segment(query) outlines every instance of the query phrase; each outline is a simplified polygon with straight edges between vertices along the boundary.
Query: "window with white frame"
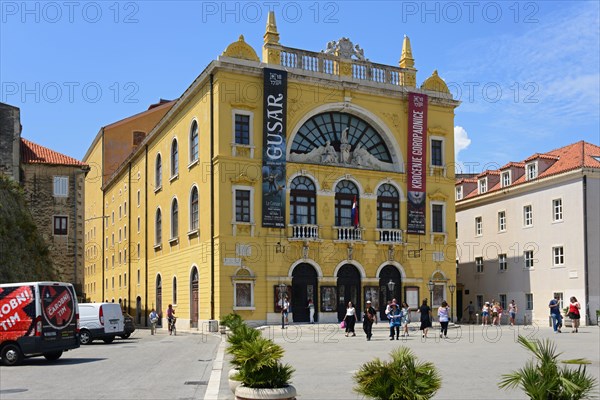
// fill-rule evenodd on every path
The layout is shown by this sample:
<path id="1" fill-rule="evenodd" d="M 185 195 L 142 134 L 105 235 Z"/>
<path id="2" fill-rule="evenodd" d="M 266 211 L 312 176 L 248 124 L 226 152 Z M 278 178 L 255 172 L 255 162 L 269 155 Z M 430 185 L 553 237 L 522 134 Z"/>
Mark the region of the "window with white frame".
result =
<path id="1" fill-rule="evenodd" d="M 463 189 L 462 184 L 461 186 L 457 186 L 455 189 L 455 199 L 457 200 L 461 200 L 463 197 Z"/>
<path id="2" fill-rule="evenodd" d="M 482 194 L 487 192 L 487 178 L 482 178 L 478 180 L 478 189 L 479 194 Z"/>
<path id="3" fill-rule="evenodd" d="M 510 171 L 503 171 L 501 175 L 501 183 L 502 187 L 505 187 L 510 186 L 511 182 L 511 176 Z"/>
<path id="4" fill-rule="evenodd" d="M 156 212 L 155 221 L 155 246 L 159 246 L 161 244 L 162 240 L 162 216 L 161 209 L 157 208 Z"/>
<path id="5" fill-rule="evenodd" d="M 198 146 L 199 148 L 198 128 L 198 124 L 195 119 L 192 123 L 190 130 L 189 143 L 190 154 L 189 155 L 190 160 L 190 164 L 198 161 L 199 157 L 199 153 Z"/>
<path id="6" fill-rule="evenodd" d="M 236 189 L 235 192 L 235 222 L 250 222 L 251 218 L 251 190 Z"/>
<path id="7" fill-rule="evenodd" d="M 482 221 L 482 217 L 476 217 L 475 220 L 475 232 L 476 236 L 481 236 L 483 233 Z"/>
<path id="8" fill-rule="evenodd" d="M 198 230 L 199 220 L 199 206 L 198 189 L 195 185 L 192 189 L 190 196 L 190 211 L 189 222 L 191 232 Z"/>
<path id="9" fill-rule="evenodd" d="M 157 190 L 162 187 L 162 160 L 160 152 L 156 157 L 155 164 L 155 190 Z"/>
<path id="10" fill-rule="evenodd" d="M 533 214 L 532 207 L 531 205 L 527 205 L 523 207 L 523 224 L 525 227 L 529 227 L 533 225 Z"/>
<path id="11" fill-rule="evenodd" d="M 555 292 L 553 293 L 553 297 L 554 299 L 558 298 L 558 303 L 559 309 L 562 313 L 564 303 L 563 300 L 563 292 Z"/>
<path id="12" fill-rule="evenodd" d="M 137 206 L 139 207 L 141 203 L 141 192 L 139 189 L 137 192 Z"/>
<path id="13" fill-rule="evenodd" d="M 445 233 L 445 220 L 444 216 L 445 212 L 445 204 L 441 203 L 431 203 L 432 223 L 432 232 L 437 233 Z"/>
<path id="14" fill-rule="evenodd" d="M 171 233 L 170 239 L 174 239 L 178 237 L 178 202 L 176 198 L 172 200 L 171 211 L 171 230 L 170 235 Z"/>
<path id="15" fill-rule="evenodd" d="M 559 199 L 555 199 L 552 201 L 553 219 L 554 222 L 558 221 L 562 221 L 563 217 L 562 200 L 560 197 Z"/>
<path id="16" fill-rule="evenodd" d="M 177 304 L 177 277 L 173 277 L 172 294 L 172 304 L 175 305 Z"/>
<path id="17" fill-rule="evenodd" d="M 553 247 L 552 252 L 553 250 L 553 265 L 556 266 L 560 266 L 564 265 L 564 250 L 563 246 L 555 246 L 557 247 Z"/>
<path id="18" fill-rule="evenodd" d="M 55 176 L 53 179 L 53 193 L 54 197 L 67 197 L 68 195 L 68 176 Z"/>
<path id="19" fill-rule="evenodd" d="M 501 308 L 505 310 L 507 307 L 507 295 L 505 294 L 499 294 L 499 300 Z"/>
<path id="20" fill-rule="evenodd" d="M 499 270 L 502 271 L 506 271 L 507 269 L 507 254 L 500 254 L 498 255 L 499 265 Z"/>
<path id="21" fill-rule="evenodd" d="M 531 293 L 526 293 L 526 310 L 531 311 L 533 310 L 534 305 L 533 298 L 533 294 Z"/>
<path id="22" fill-rule="evenodd" d="M 524 252 L 524 257 L 525 267 L 528 268 L 533 268 L 534 264 L 534 257 L 533 259 L 534 254 L 533 250 L 528 250 Z"/>
<path id="23" fill-rule="evenodd" d="M 437 167 L 441 167 L 444 165 L 443 152 L 443 140 L 431 138 L 431 165 Z"/>
<path id="24" fill-rule="evenodd" d="M 233 278 L 234 290 L 234 310 L 244 310 L 254 309 L 254 288 L 255 280 L 253 274 L 247 268 L 243 267 L 236 272 Z"/>
<path id="25" fill-rule="evenodd" d="M 499 232 L 503 232 L 506 231 L 506 212 L 504 211 L 499 211 L 498 214 L 498 230 Z"/>
<path id="26" fill-rule="evenodd" d="M 177 139 L 174 138 L 172 142 L 171 149 L 171 161 L 170 165 L 171 169 L 171 177 L 174 177 L 178 175 L 179 156 L 178 145 Z"/>
<path id="27" fill-rule="evenodd" d="M 141 219 L 138 215 L 137 220 L 137 232 L 139 233 L 141 230 Z"/>
<path id="28" fill-rule="evenodd" d="M 484 268 L 483 257 L 476 257 L 475 260 L 476 268 L 476 272 L 478 273 L 482 273 L 484 272 Z"/>
<path id="29" fill-rule="evenodd" d="M 527 164 L 526 167 L 526 180 L 528 180 L 528 181 L 536 178 L 537 176 L 537 162 L 532 162 L 534 163 Z"/>
<path id="30" fill-rule="evenodd" d="M 253 114 L 236 110 L 234 113 L 234 143 L 238 145 L 251 145 L 251 115 Z"/>

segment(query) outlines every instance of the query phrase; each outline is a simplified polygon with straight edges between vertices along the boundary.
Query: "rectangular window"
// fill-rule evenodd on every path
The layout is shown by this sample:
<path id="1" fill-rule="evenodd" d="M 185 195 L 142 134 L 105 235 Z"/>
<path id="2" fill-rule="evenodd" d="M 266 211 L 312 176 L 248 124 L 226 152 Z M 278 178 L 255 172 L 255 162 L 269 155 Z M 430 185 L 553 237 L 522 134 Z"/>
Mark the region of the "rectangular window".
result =
<path id="1" fill-rule="evenodd" d="M 498 212 L 498 230 L 499 232 L 503 232 L 506 231 L 506 213 L 505 211 L 502 211 Z"/>
<path id="2" fill-rule="evenodd" d="M 56 235 L 67 235 L 68 233 L 68 217 L 66 216 L 54 216 L 53 231 L 55 236 Z"/>
<path id="3" fill-rule="evenodd" d="M 554 292 L 553 294 L 553 298 L 558 298 L 559 311 L 560 309 L 562 314 L 563 306 L 563 293 L 561 292 Z"/>
<path id="4" fill-rule="evenodd" d="M 483 295 L 477 295 L 476 298 L 477 306 L 478 310 L 481 310 L 483 307 Z"/>
<path id="5" fill-rule="evenodd" d="M 510 185 L 511 183 L 510 175 L 510 171 L 506 171 L 502 173 L 501 177 L 501 181 L 502 187 L 506 187 Z"/>
<path id="6" fill-rule="evenodd" d="M 139 208 L 141 201 L 141 194 L 139 189 L 137 192 L 137 205 Z"/>
<path id="7" fill-rule="evenodd" d="M 431 164 L 434 166 L 443 166 L 443 162 L 442 141 L 440 140 L 432 140 L 431 143 Z"/>
<path id="8" fill-rule="evenodd" d="M 533 251 L 531 250 L 529 250 L 524 252 L 524 256 L 525 266 L 527 268 L 531 268 L 534 266 Z"/>
<path id="9" fill-rule="evenodd" d="M 476 268 L 476 272 L 479 273 L 483 273 L 484 271 L 483 257 L 476 257 L 475 260 Z"/>
<path id="10" fill-rule="evenodd" d="M 234 300 L 235 308 L 244 308 L 253 307 L 253 301 L 252 303 L 253 298 L 252 291 L 252 282 L 236 281 L 235 284 L 235 293 L 234 291 L 235 298 Z"/>
<path id="11" fill-rule="evenodd" d="M 531 163 L 526 166 L 526 174 L 527 180 L 531 180 L 536 178 L 537 176 L 537 163 Z"/>
<path id="12" fill-rule="evenodd" d="M 137 254 L 138 260 L 141 256 L 141 247 L 139 242 L 137 245 Z"/>
<path id="13" fill-rule="evenodd" d="M 436 233 L 443 233 L 444 231 L 444 223 L 443 212 L 444 206 L 440 204 L 433 204 L 432 207 L 432 231 Z"/>
<path id="14" fill-rule="evenodd" d="M 137 232 L 139 233 L 141 229 L 141 220 L 139 216 L 137 218 Z"/>
<path id="15" fill-rule="evenodd" d="M 533 216 L 532 207 L 531 205 L 527 205 L 523 207 L 523 223 L 525 227 L 528 227 L 533 226 Z"/>
<path id="16" fill-rule="evenodd" d="M 558 247 L 553 247 L 553 265 L 556 266 L 564 265 L 564 250 L 563 246 L 556 246 Z"/>
<path id="17" fill-rule="evenodd" d="M 141 281 L 141 272 L 139 268 L 137 271 L 137 285 L 140 285 Z"/>
<path id="18" fill-rule="evenodd" d="M 487 178 L 483 178 L 478 181 L 479 189 L 479 194 L 482 194 L 487 192 Z"/>
<path id="19" fill-rule="evenodd" d="M 333 312 L 337 311 L 337 286 L 321 286 L 321 292 L 320 311 L 325 312 Z"/>
<path id="20" fill-rule="evenodd" d="M 482 217 L 476 217 L 475 220 L 475 230 L 476 236 L 480 236 L 483 234 L 482 229 Z"/>
<path id="21" fill-rule="evenodd" d="M 507 255 L 505 254 L 499 254 L 498 258 L 499 262 L 499 267 L 500 271 L 506 271 L 507 269 Z"/>
<path id="22" fill-rule="evenodd" d="M 463 187 L 461 186 L 459 186 L 455 188 L 455 199 L 457 200 L 461 200 L 463 197 Z"/>
<path id="23" fill-rule="evenodd" d="M 526 310 L 530 311 L 533 310 L 534 303 L 533 302 L 533 294 L 531 293 L 527 293 L 526 296 Z"/>
<path id="24" fill-rule="evenodd" d="M 235 114 L 235 144 L 248 145 L 250 144 L 250 115 Z"/>
<path id="25" fill-rule="evenodd" d="M 555 199 L 552 201 L 553 215 L 553 221 L 562 221 L 563 217 L 562 206 L 562 199 Z"/>
<path id="26" fill-rule="evenodd" d="M 111 279 L 111 288 L 114 289 L 115 287 L 115 279 L 113 276 Z"/>
<path id="27" fill-rule="evenodd" d="M 55 176 L 53 179 L 53 193 L 54 197 L 67 197 L 68 195 L 68 177 L 66 176 Z"/>
<path id="28" fill-rule="evenodd" d="M 501 306 L 503 310 L 506 310 L 507 306 L 507 295 L 505 294 L 499 294 L 499 301 Z"/>
<path id="29" fill-rule="evenodd" d="M 250 190 L 235 190 L 236 198 L 236 222 L 250 222 Z"/>

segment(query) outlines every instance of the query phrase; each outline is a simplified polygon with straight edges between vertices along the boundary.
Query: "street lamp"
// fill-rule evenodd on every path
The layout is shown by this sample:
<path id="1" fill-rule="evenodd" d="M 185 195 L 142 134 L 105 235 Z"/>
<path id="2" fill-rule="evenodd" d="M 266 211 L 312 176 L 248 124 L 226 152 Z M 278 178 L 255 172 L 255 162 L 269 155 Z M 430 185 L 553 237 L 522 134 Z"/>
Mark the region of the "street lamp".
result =
<path id="1" fill-rule="evenodd" d="M 394 294 L 395 282 L 390 278 L 389 282 L 387 284 L 388 289 L 390 294 L 391 294 L 391 298 L 395 297 L 394 296 Z"/>
<path id="2" fill-rule="evenodd" d="M 282 322 L 281 328 L 285 330 L 285 323 L 284 302 L 284 296 L 287 289 L 287 288 L 286 284 L 282 283 L 281 282 L 278 286 L 279 292 L 279 299 L 280 297 L 279 303 L 281 307 L 281 324 Z"/>
<path id="3" fill-rule="evenodd" d="M 433 298 L 434 282 L 431 280 L 429 280 L 428 284 L 428 288 L 430 292 L 430 307 L 433 307 Z"/>
<path id="4" fill-rule="evenodd" d="M 454 323 L 453 318 L 453 295 L 456 289 L 456 285 L 450 283 L 449 288 L 451 295 L 451 319 Z"/>

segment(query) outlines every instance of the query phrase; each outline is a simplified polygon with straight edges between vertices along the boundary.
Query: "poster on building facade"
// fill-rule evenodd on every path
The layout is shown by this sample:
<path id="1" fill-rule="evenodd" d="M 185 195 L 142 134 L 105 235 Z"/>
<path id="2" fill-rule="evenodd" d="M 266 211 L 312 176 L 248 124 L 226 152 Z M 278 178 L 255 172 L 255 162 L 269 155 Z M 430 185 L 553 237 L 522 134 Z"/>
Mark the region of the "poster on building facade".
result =
<path id="1" fill-rule="evenodd" d="M 263 148 L 262 179 L 262 227 L 285 228 L 285 204 L 286 192 L 285 188 L 286 170 L 286 120 L 287 98 L 287 71 L 264 68 L 264 89 Z"/>
<path id="2" fill-rule="evenodd" d="M 426 209 L 426 186 L 427 164 L 426 160 L 427 138 L 427 96 L 422 94 L 414 93 L 409 93 L 408 102 L 408 146 L 407 177 L 408 181 L 407 232 L 414 234 L 425 234 L 426 221 L 425 217 Z"/>

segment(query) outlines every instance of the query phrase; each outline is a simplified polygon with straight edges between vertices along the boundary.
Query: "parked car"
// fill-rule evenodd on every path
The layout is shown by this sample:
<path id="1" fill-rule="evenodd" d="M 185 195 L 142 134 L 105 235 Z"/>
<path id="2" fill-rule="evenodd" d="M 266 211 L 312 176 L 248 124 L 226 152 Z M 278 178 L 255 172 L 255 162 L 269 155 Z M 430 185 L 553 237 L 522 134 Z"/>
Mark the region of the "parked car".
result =
<path id="1" fill-rule="evenodd" d="M 90 344 L 94 339 L 101 339 L 107 344 L 113 342 L 116 336 L 120 336 L 124 334 L 124 317 L 120 305 L 113 303 L 79 303 L 80 343 L 84 345 Z"/>
<path id="2" fill-rule="evenodd" d="M 125 339 L 129 338 L 136 328 L 133 317 L 129 314 L 125 312 L 123 312 L 124 322 L 124 332 L 121 336 L 121 338 Z"/>

